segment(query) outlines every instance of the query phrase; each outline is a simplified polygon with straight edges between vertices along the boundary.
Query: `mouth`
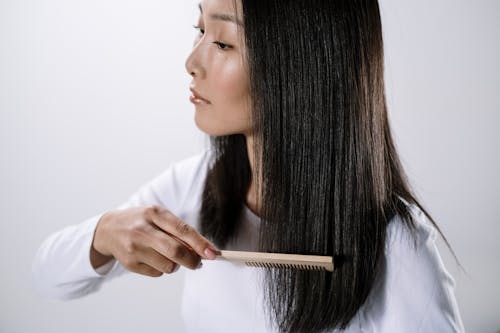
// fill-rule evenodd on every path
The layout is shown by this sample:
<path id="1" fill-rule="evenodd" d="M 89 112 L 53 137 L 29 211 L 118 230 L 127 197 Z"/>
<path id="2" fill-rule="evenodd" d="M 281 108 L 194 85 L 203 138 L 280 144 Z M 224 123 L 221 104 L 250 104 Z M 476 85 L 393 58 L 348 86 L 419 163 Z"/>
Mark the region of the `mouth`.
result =
<path id="1" fill-rule="evenodd" d="M 210 101 L 209 101 L 201 96 L 195 89 L 191 87 L 189 88 L 192 94 L 191 95 L 189 98 L 192 103 L 196 105 L 206 105 L 211 104 Z"/>

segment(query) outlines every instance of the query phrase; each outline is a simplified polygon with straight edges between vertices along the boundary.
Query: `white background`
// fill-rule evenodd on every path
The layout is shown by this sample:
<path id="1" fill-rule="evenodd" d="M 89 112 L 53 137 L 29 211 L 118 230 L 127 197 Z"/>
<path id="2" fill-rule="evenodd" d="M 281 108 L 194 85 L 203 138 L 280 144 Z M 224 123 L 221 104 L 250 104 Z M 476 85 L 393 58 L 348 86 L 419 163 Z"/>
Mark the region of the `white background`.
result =
<path id="1" fill-rule="evenodd" d="M 206 137 L 193 123 L 194 110 L 188 99 L 190 78 L 183 66 L 191 47 L 197 10 L 195 1 L 123 0 L 95 0 L 74 2 L 65 0 L 0 0 L 0 256 L 2 267 L 0 278 L 0 332 L 182 332 L 180 301 L 183 271 L 157 278 L 129 274 L 104 285 L 99 292 L 71 302 L 48 301 L 36 296 L 31 285 L 30 267 L 35 252 L 46 236 L 68 225 L 78 223 L 104 210 L 116 207 L 141 185 L 158 174 L 170 164 L 199 152 L 207 143 Z M 459 271 L 443 242 L 439 243 L 443 260 L 457 282 L 456 294 L 467 332 L 500 332 L 500 252 L 498 210 L 500 202 L 500 130 L 500 45 L 500 6 L 498 1 L 426 1 L 380 0 L 385 47 L 387 98 L 395 139 L 411 182 L 417 193 L 443 230 L 468 274 Z"/>

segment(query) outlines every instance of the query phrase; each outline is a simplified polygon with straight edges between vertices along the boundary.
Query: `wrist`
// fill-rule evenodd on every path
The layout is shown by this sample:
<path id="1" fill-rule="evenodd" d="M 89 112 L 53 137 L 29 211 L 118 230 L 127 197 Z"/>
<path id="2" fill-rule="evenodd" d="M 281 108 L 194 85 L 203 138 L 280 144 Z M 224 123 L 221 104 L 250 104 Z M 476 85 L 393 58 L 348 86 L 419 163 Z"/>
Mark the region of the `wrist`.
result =
<path id="1" fill-rule="evenodd" d="M 90 252 L 90 259 L 91 263 L 94 268 L 101 266 L 108 262 L 114 258 L 111 252 L 105 248 L 106 242 L 103 231 L 105 228 L 109 216 L 109 212 L 102 215 L 96 226 L 94 233 L 93 239 Z"/>

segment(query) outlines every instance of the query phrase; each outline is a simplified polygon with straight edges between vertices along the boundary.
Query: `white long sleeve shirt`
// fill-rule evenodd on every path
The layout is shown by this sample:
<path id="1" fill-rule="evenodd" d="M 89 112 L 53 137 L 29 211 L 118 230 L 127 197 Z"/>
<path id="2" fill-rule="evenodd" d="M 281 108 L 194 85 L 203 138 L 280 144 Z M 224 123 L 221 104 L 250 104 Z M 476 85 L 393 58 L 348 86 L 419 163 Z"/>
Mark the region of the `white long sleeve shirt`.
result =
<path id="1" fill-rule="evenodd" d="M 418 208 L 412 205 L 411 209 L 418 223 L 418 246 L 416 252 L 412 247 L 410 235 L 397 216 L 388 226 L 383 269 L 365 303 L 344 331 L 336 330 L 332 332 L 403 332 L 407 333 L 448 332 L 465 332 L 454 293 L 455 281 L 444 266 L 435 243 L 438 232 Z M 186 332 L 276 332 L 264 314 L 262 287 L 263 270 L 222 261 L 204 260 L 203 268 L 198 270 L 186 269 L 182 303 L 182 311 Z M 95 270 L 91 265 L 89 255 L 96 225 L 104 211 L 78 224 L 69 226 L 52 234 L 43 241 L 32 262 L 33 286 L 40 295 L 51 299 L 70 300 L 98 291 L 104 282 L 129 272 L 115 259 Z M 172 164 L 163 172 L 139 189 L 125 202 L 115 209 L 122 209 L 136 206 L 161 205 L 189 224 L 199 229 L 199 213 L 204 182 L 212 149 L 207 149 L 198 154 Z M 224 249 L 230 250 L 257 251 L 260 218 L 245 206 L 242 224 L 237 238 Z"/>

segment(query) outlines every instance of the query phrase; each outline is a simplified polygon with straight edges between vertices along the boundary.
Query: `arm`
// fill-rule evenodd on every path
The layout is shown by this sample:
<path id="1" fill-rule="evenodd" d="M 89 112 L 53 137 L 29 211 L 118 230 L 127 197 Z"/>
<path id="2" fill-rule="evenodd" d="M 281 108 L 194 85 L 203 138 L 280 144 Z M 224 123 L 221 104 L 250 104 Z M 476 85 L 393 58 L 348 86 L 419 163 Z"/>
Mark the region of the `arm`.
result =
<path id="1" fill-rule="evenodd" d="M 44 240 L 35 255 L 32 265 L 32 280 L 33 286 L 37 293 L 43 297 L 55 299 L 66 300 L 77 298 L 98 290 L 106 277 L 97 272 L 91 265 L 89 255 L 95 227 L 103 213 L 101 213 L 82 222 L 80 224 L 68 226 L 52 234 Z M 115 273 L 106 275 L 108 279 L 121 274 L 125 271 L 119 267 L 115 267 Z M 111 268 L 112 267 L 108 267 L 108 272 Z"/>
<path id="2" fill-rule="evenodd" d="M 32 280 L 33 286 L 37 293 L 47 298 L 67 300 L 85 296 L 100 289 L 102 283 L 122 274 L 127 271 L 116 259 L 99 253 L 93 246 L 94 235 L 99 222 L 106 217 L 106 212 L 102 212 L 78 224 L 69 226 L 52 234 L 45 239 L 36 253 L 32 263 Z M 204 152 L 174 164 L 150 182 L 144 185 L 125 202 L 115 209 L 119 210 L 132 207 L 154 205 L 166 207 L 175 214 L 181 217 L 184 213 L 184 201 L 200 189 L 200 179 L 204 179 L 205 166 L 208 160 L 209 151 L 205 150 Z"/>
<path id="3" fill-rule="evenodd" d="M 95 245 L 95 241 L 96 235 L 99 230 L 100 224 L 103 221 L 107 218 L 108 214 L 102 215 L 97 224 L 94 233 L 92 244 L 90 251 L 90 261 L 93 268 L 101 274 L 107 273 L 112 266 L 114 257 L 111 255 L 105 255 L 97 250 Z"/>

